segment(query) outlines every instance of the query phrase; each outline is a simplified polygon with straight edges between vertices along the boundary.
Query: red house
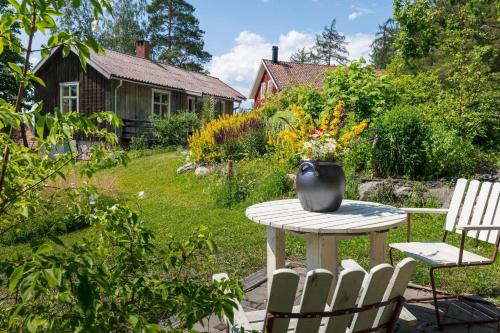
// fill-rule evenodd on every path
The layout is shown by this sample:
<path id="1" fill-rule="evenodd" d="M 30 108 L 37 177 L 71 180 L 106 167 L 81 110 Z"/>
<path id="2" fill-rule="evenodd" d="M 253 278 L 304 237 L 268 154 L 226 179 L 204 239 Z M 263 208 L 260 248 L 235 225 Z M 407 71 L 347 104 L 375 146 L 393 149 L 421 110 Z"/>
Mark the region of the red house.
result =
<path id="1" fill-rule="evenodd" d="M 334 66 L 323 65 L 282 61 L 278 61 L 278 47 L 273 45 L 272 52 L 272 60 L 262 59 L 258 72 L 250 93 L 249 98 L 254 100 L 254 107 L 259 108 L 268 94 L 278 92 L 288 87 L 300 84 L 308 84 L 318 88 L 322 87 L 325 75 L 325 70 L 334 68 Z"/>

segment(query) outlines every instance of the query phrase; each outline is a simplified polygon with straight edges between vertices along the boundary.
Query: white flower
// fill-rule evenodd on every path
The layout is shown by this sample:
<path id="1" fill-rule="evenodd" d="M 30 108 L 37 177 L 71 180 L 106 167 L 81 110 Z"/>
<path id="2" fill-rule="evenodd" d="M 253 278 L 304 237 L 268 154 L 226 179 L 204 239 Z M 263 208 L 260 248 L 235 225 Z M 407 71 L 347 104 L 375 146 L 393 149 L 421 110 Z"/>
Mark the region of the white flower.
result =
<path id="1" fill-rule="evenodd" d="M 138 194 L 138 198 L 141 199 L 143 199 L 145 196 L 145 192 L 144 191 L 140 191 Z"/>
<path id="2" fill-rule="evenodd" d="M 114 205 L 109 209 L 114 212 L 115 211 L 117 210 L 117 205 L 116 204 Z"/>

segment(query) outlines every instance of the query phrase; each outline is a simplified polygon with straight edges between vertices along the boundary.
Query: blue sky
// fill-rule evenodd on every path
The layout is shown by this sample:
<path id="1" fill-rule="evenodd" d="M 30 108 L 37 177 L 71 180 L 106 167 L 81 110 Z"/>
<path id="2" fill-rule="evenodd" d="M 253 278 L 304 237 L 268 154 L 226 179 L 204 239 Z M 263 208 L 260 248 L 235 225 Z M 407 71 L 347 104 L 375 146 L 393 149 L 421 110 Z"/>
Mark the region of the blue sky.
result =
<path id="1" fill-rule="evenodd" d="M 247 96 L 254 79 L 261 59 L 270 57 L 272 45 L 278 45 L 280 49 L 279 56 L 281 60 L 288 60 L 291 54 L 299 48 L 312 46 L 315 34 L 319 32 L 335 18 L 337 22 L 337 29 L 347 37 L 349 56 L 352 60 L 362 56 L 367 57 L 369 53 L 369 48 L 379 25 L 392 15 L 392 1 L 388 0 L 240 0 L 187 0 L 196 7 L 195 15 L 199 18 L 201 27 L 205 32 L 205 47 L 213 56 L 213 61 L 206 65 L 211 74 L 221 79 Z M 35 48 L 46 39 L 42 36 L 36 36 Z M 34 55 L 33 62 L 39 61 L 39 55 Z"/>

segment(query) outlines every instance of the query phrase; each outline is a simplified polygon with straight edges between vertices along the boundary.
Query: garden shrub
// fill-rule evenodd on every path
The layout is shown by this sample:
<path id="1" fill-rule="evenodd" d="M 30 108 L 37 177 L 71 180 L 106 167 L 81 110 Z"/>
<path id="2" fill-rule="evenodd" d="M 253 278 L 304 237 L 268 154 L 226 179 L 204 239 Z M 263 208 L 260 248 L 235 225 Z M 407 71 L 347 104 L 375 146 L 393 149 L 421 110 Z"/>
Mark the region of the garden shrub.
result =
<path id="1" fill-rule="evenodd" d="M 255 182 L 256 177 L 255 172 L 236 170 L 229 174 L 224 175 L 218 179 L 211 193 L 217 206 L 227 208 L 238 204 L 246 200 L 255 188 L 256 180 Z"/>
<path id="2" fill-rule="evenodd" d="M 428 157 L 428 168 L 427 172 L 429 176 L 437 177 L 442 176 L 465 177 L 473 174 L 477 168 L 480 157 L 480 151 L 473 145 L 471 141 L 459 135 L 456 130 L 447 129 L 442 123 L 436 123 L 431 126 L 430 138 L 426 144 L 426 148 Z"/>
<path id="3" fill-rule="evenodd" d="M 241 113 L 234 115 L 224 115 L 207 123 L 202 129 L 196 131 L 188 139 L 192 159 L 196 162 L 203 162 L 210 163 L 219 162 L 231 158 L 232 152 L 240 150 L 234 150 L 234 143 L 241 144 L 245 136 L 255 131 L 260 131 L 265 129 L 265 122 L 261 115 L 255 112 L 249 113 Z"/>
<path id="4" fill-rule="evenodd" d="M 116 203 L 115 199 L 109 196 L 100 195 L 95 187 L 87 184 L 80 185 L 82 186 L 66 188 L 51 194 L 51 201 L 50 205 L 43 205 L 44 214 L 25 221 L 23 224 L 8 230 L 0 236 L 0 244 L 5 245 L 10 245 L 23 242 L 28 242 L 50 236 L 55 236 L 74 231 L 90 226 L 94 215 L 98 212 L 106 209 Z"/>
<path id="5" fill-rule="evenodd" d="M 143 136 L 135 136 L 131 138 L 130 143 L 130 147 L 129 145 L 130 150 L 135 151 L 140 151 L 144 150 L 148 148 L 148 144 L 147 139 L 145 135 L 141 135 Z"/>
<path id="6" fill-rule="evenodd" d="M 56 238 L 52 238 L 52 242 L 33 243 L 30 252 L 15 255 L 0 261 L 0 285 L 2 289 L 2 305 L 0 309 L 0 329 L 12 332 L 137 332 L 190 331 L 194 324 L 213 312 L 220 318 L 226 315 L 231 319 L 235 300 L 242 299 L 241 284 L 236 280 L 213 281 L 209 278 L 192 273 L 198 268 L 214 261 L 212 257 L 217 249 L 206 230 L 202 229 L 185 240 L 168 242 L 164 251 L 158 252 L 154 244 L 154 235 L 132 211 L 118 204 L 95 215 L 95 233 L 88 238 L 69 247 Z"/>
<path id="7" fill-rule="evenodd" d="M 421 108 L 412 106 L 398 106 L 388 112 L 377 121 L 375 126 L 377 131 L 378 138 L 372 153 L 372 165 L 376 173 L 382 176 L 415 178 L 424 176 L 427 170 L 427 157 L 425 144 L 429 138 L 429 127 L 423 118 Z"/>
<path id="8" fill-rule="evenodd" d="M 154 118 L 152 121 L 154 128 L 154 135 L 161 146 L 179 145 L 186 146 L 188 141 L 188 137 L 196 130 L 200 128 L 201 122 L 199 118 L 195 113 L 189 112 L 181 112 L 179 113 L 162 119 Z"/>
<path id="9" fill-rule="evenodd" d="M 262 202 L 272 200 L 281 199 L 290 196 L 294 192 L 293 182 L 285 171 L 277 168 L 271 168 L 270 172 L 263 177 L 256 185 L 255 191 L 252 194 L 252 199 L 257 202 Z"/>
<path id="10" fill-rule="evenodd" d="M 262 156 L 267 152 L 267 136 L 265 130 L 255 130 L 250 132 L 242 138 L 241 144 L 241 148 L 245 157 L 254 158 Z"/>

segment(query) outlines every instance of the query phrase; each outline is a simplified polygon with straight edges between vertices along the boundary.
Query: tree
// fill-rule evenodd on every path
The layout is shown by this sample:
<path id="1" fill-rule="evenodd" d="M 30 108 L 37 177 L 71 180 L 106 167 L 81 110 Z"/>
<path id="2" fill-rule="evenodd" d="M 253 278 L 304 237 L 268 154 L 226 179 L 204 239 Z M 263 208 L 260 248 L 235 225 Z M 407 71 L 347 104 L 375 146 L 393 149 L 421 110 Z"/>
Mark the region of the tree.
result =
<path id="1" fill-rule="evenodd" d="M 290 61 L 300 63 L 310 63 L 315 64 L 319 63 L 320 59 L 316 56 L 312 50 L 308 50 L 304 47 L 299 49 L 296 52 L 291 55 L 290 60 Z"/>
<path id="2" fill-rule="evenodd" d="M 89 1 L 83 1 L 79 7 L 68 6 L 62 9 L 62 15 L 59 21 L 59 25 L 62 30 L 70 31 L 75 34 L 79 35 L 82 39 L 91 37 L 95 39 L 97 35 L 92 26 L 94 21 L 93 7 Z"/>
<path id="3" fill-rule="evenodd" d="M 330 65 L 334 62 L 341 64 L 345 64 L 348 60 L 347 56 L 348 52 L 346 48 L 346 37 L 337 31 L 335 27 L 336 23 L 335 18 L 330 25 L 325 27 L 323 32 L 319 35 L 316 36 L 316 44 L 314 48 L 314 52 L 317 57 L 325 64 Z"/>
<path id="4" fill-rule="evenodd" d="M 204 41 L 203 39 L 204 31 L 200 29 L 198 20 L 194 15 L 195 8 L 190 4 L 184 0 L 153 0 L 147 10 L 150 15 L 149 19 L 150 21 L 149 28 L 154 56 L 158 59 L 172 65 L 183 68 L 200 72 L 204 71 L 203 65 L 211 60 L 211 54 L 204 50 Z"/>
<path id="5" fill-rule="evenodd" d="M 101 25 L 98 39 L 102 46 L 109 49 L 130 54 L 134 54 L 135 50 L 135 41 L 145 39 L 147 34 L 145 25 L 146 5 L 145 0 L 114 0 L 112 5 L 113 7 L 113 12 L 105 16 Z"/>
<path id="6" fill-rule="evenodd" d="M 394 56 L 394 43 L 398 33 L 398 28 L 396 27 L 394 19 L 390 18 L 379 26 L 379 30 L 376 34 L 376 38 L 371 45 L 371 55 L 372 64 L 378 69 L 385 69 L 386 67 Z"/>
<path id="7" fill-rule="evenodd" d="M 23 60 L 22 56 L 11 47 L 5 46 L 3 52 L 0 51 L 0 98 L 5 100 L 10 103 L 13 103 L 17 94 L 18 84 L 15 78 L 11 73 L 11 69 L 8 64 L 13 63 L 19 66 L 22 65 Z M 18 39 L 19 29 L 16 25 L 11 29 L 11 38 L 15 44 L 20 45 L 20 40 Z M 7 12 L 8 8 L 8 0 L 0 0 L 0 12 Z"/>

